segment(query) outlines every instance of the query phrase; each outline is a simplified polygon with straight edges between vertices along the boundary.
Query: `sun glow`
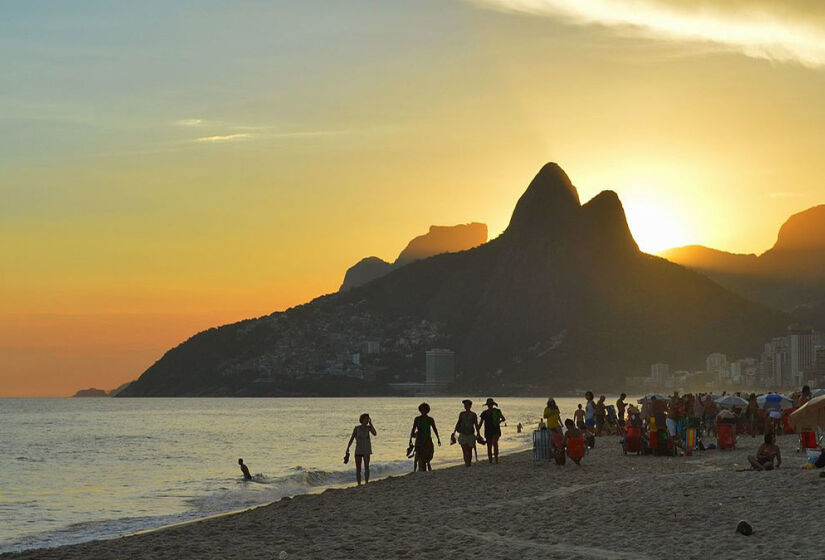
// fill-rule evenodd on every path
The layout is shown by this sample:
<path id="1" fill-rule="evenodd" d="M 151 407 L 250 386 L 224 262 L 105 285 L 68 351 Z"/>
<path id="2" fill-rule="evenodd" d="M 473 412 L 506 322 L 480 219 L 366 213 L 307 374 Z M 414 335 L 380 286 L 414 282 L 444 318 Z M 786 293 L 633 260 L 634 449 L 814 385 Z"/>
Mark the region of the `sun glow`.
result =
<path id="1" fill-rule="evenodd" d="M 624 207 L 629 226 L 636 241 L 642 251 L 653 254 L 666 249 L 686 245 L 690 243 L 689 237 L 681 220 L 667 205 L 652 200 L 637 200 L 625 203 Z"/>

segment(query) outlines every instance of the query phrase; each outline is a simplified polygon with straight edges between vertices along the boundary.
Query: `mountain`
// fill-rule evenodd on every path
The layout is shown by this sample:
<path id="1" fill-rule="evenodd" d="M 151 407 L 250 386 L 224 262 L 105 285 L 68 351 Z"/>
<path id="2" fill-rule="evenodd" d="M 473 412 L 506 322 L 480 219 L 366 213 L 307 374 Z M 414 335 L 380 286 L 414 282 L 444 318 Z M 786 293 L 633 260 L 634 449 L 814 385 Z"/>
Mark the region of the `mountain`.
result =
<path id="1" fill-rule="evenodd" d="M 346 291 L 372 281 L 388 273 L 394 269 L 414 261 L 444 253 L 456 252 L 473 248 L 486 242 L 488 233 L 486 224 L 473 222 L 454 226 L 430 226 L 428 233 L 414 238 L 408 244 L 393 263 L 389 263 L 377 257 L 372 256 L 363 259 L 348 269 L 339 291 Z"/>
<path id="2" fill-rule="evenodd" d="M 167 353 L 120 395 L 143 396 L 330 394 L 358 394 L 387 391 L 386 382 L 422 380 L 425 349 L 448 348 L 456 351 L 456 391 L 541 394 L 579 387 L 620 389 L 626 376 L 646 374 L 651 363 L 665 360 L 675 367 L 696 368 L 715 350 L 734 356 L 756 355 L 764 341 L 786 330 L 790 317 L 742 299 L 697 273 L 639 250 L 631 234 L 617 193 L 604 191 L 582 206 L 576 189 L 559 165 L 549 163 L 541 169 L 517 203 L 508 227 L 501 236 L 476 248 L 415 261 L 360 287 L 326 296 L 284 312 L 203 331 Z M 381 350 L 373 354 L 363 351 L 368 340 L 376 342 Z M 358 364 L 350 358 L 360 349 Z"/>
<path id="3" fill-rule="evenodd" d="M 757 260 L 757 256 L 753 254 L 736 254 L 705 247 L 700 245 L 687 246 L 669 249 L 659 253 L 660 256 L 670 261 L 704 272 L 720 272 L 732 274 L 746 272 L 754 266 Z"/>
<path id="4" fill-rule="evenodd" d="M 344 279 L 339 291 L 346 291 L 365 284 L 385 275 L 395 268 L 394 264 L 385 261 L 375 256 L 371 256 L 363 259 L 351 267 L 346 271 Z"/>
<path id="5" fill-rule="evenodd" d="M 92 398 L 105 397 L 109 396 L 105 390 L 93 388 L 83 389 L 77 391 L 73 396 L 75 398 Z"/>
<path id="6" fill-rule="evenodd" d="M 700 246 L 690 246 L 663 251 L 661 256 L 671 261 L 701 272 L 725 287 L 749 299 L 779 309 L 790 311 L 800 306 L 811 308 L 825 300 L 825 205 L 820 205 L 791 216 L 781 227 L 776 242 L 772 248 L 759 256 L 728 253 Z"/>

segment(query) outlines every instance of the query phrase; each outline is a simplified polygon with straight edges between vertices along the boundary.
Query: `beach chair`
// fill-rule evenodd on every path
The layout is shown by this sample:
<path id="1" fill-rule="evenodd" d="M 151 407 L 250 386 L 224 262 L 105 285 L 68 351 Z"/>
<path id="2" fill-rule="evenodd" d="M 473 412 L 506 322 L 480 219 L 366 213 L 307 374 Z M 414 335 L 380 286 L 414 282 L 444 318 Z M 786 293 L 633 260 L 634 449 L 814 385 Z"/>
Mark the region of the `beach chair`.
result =
<path id="1" fill-rule="evenodd" d="M 567 452 L 567 456 L 571 458 L 571 460 L 577 461 L 584 457 L 586 453 L 586 447 L 585 442 L 583 438 L 568 439 Z"/>
<path id="2" fill-rule="evenodd" d="M 735 428 L 734 424 L 723 422 L 716 423 L 717 439 L 717 448 L 721 450 L 728 449 L 735 449 Z"/>
<path id="3" fill-rule="evenodd" d="M 799 446 L 796 451 L 799 452 L 800 450 L 819 449 L 819 443 L 818 439 L 817 434 L 814 430 L 807 429 L 807 430 L 800 430 Z"/>
<path id="4" fill-rule="evenodd" d="M 551 457 L 549 441 L 549 430 L 543 429 L 545 430 L 533 430 L 533 463 L 536 464 L 542 462 L 546 462 L 550 461 Z"/>
<path id="5" fill-rule="evenodd" d="M 685 452 L 690 453 L 696 448 L 698 435 L 698 429 L 695 427 L 687 427 L 685 434 Z"/>
<path id="6" fill-rule="evenodd" d="M 623 451 L 625 455 L 631 453 L 642 454 L 641 428 L 637 426 L 628 426 L 625 431 L 625 436 L 623 444 Z"/>

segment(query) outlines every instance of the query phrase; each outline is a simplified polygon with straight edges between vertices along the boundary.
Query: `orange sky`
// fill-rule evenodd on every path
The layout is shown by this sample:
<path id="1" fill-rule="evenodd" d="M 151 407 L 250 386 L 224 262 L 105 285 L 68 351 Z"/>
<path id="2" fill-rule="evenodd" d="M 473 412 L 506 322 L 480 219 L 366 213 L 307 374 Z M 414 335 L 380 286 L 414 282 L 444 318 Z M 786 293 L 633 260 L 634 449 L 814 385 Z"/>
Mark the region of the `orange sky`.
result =
<path id="1" fill-rule="evenodd" d="M 0 67 L 0 117 L 5 131 L 0 146 L 0 396 L 66 395 L 90 386 L 109 389 L 136 377 L 170 348 L 205 327 L 280 310 L 337 289 L 347 267 L 368 254 L 392 260 L 407 242 L 430 226 L 485 221 L 494 237 L 505 227 L 515 201 L 544 162 L 559 161 L 587 200 L 606 187 L 618 191 L 640 247 L 651 252 L 692 242 L 744 253 L 769 249 L 782 222 L 793 213 L 825 201 L 823 146 L 825 123 L 825 8 L 816 3 L 759 1 L 757 16 L 734 1 L 707 2 L 703 11 L 677 0 L 616 1 L 605 11 L 599 1 L 512 0 L 436 1 L 288 5 L 186 2 L 173 7 L 152 0 L 140 5 L 56 4 L 51 11 L 19 4 L 0 23 L 0 40 L 8 63 Z"/>

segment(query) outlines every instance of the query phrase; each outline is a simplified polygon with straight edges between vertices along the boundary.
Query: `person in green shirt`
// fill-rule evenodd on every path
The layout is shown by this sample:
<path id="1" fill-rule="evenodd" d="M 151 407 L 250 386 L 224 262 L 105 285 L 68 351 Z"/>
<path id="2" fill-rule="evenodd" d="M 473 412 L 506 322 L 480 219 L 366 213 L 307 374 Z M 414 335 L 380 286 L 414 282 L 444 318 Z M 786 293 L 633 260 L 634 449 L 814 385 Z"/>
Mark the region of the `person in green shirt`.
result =
<path id="1" fill-rule="evenodd" d="M 420 415 L 414 419 L 410 437 L 410 443 L 415 442 L 415 456 L 419 471 L 423 472 L 431 470 L 430 463 L 434 454 L 434 447 L 432 439 L 433 432 L 437 439 L 438 445 L 441 446 L 440 437 L 434 419 L 428 416 L 431 407 L 426 403 L 422 403 L 418 408 Z"/>

